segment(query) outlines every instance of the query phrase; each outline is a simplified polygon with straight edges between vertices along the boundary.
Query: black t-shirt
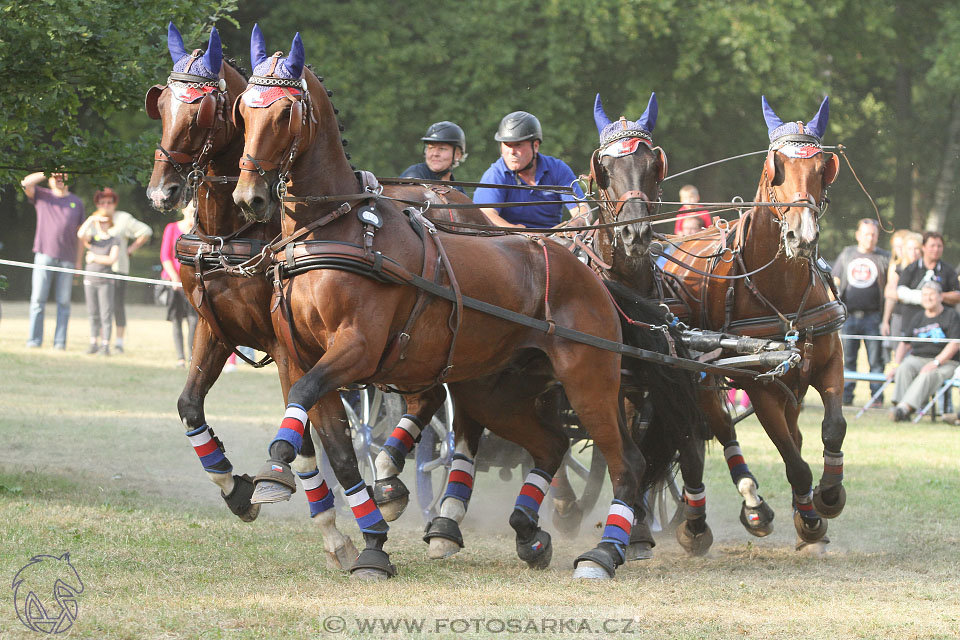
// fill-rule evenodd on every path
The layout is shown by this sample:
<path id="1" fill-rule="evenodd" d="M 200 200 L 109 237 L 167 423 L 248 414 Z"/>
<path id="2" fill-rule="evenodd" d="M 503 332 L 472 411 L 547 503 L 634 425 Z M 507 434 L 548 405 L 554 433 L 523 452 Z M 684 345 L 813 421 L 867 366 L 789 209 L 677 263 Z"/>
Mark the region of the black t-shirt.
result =
<path id="1" fill-rule="evenodd" d="M 922 258 L 917 261 L 903 268 L 899 273 L 898 286 L 905 286 L 912 289 L 919 289 L 921 284 L 928 280 L 936 281 L 941 285 L 943 292 L 960 291 L 957 274 L 954 268 L 941 260 L 933 270 L 925 268 Z M 918 305 L 906 304 L 898 302 L 893 312 L 901 314 L 905 319 L 922 309 Z M 947 305 L 952 309 L 952 305 Z"/>
<path id="2" fill-rule="evenodd" d="M 402 173 L 400 177 L 409 178 L 417 178 L 433 180 L 441 180 L 443 176 L 434 172 L 429 169 L 428 165 L 424 162 L 410 166 Z M 457 186 L 453 186 L 453 188 L 465 194 L 465 190 L 461 187 Z M 451 171 L 450 180 L 456 179 Z"/>
<path id="3" fill-rule="evenodd" d="M 902 335 L 906 337 L 931 338 L 947 338 L 956 339 L 960 338 L 960 317 L 953 308 L 945 306 L 942 312 L 934 317 L 928 317 L 922 310 L 905 320 Z M 942 342 L 911 342 L 913 355 L 926 358 L 934 358 L 941 352 L 946 343 Z M 960 352 L 952 358 L 960 361 Z"/>
<path id="4" fill-rule="evenodd" d="M 883 295 L 889 263 L 889 254 L 881 250 L 876 250 L 870 253 L 861 253 L 856 246 L 850 246 L 842 251 L 833 267 L 833 274 L 840 279 L 840 296 L 850 311 L 874 312 L 882 309 L 884 300 Z"/>

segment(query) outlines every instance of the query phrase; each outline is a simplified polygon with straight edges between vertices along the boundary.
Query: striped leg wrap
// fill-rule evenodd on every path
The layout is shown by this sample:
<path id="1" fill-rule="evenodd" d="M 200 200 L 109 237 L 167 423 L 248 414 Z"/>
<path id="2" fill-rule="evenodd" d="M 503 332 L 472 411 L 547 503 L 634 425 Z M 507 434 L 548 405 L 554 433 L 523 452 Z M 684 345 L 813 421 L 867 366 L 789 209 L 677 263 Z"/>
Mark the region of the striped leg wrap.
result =
<path id="1" fill-rule="evenodd" d="M 624 548 L 629 545 L 631 531 L 635 516 L 633 509 L 620 500 L 614 499 L 611 504 L 606 521 L 601 541 L 612 543 L 618 547 L 622 554 Z"/>
<path id="2" fill-rule="evenodd" d="M 684 496 L 686 504 L 685 514 L 687 519 L 693 519 L 705 516 L 705 505 L 706 501 L 705 486 L 695 489 L 691 489 L 684 485 Z"/>
<path id="3" fill-rule="evenodd" d="M 309 503 L 311 518 L 330 509 L 334 506 L 334 495 L 329 489 L 324 479 L 317 468 L 313 470 L 305 473 L 296 473 L 300 478 Z"/>
<path id="4" fill-rule="evenodd" d="M 366 483 L 362 481 L 355 486 L 345 492 L 347 501 L 362 532 L 382 534 L 387 532 L 389 528 L 382 516 L 372 497 L 372 493 Z"/>
<path id="5" fill-rule="evenodd" d="M 449 497 L 462 501 L 465 505 L 468 504 L 471 496 L 474 479 L 475 468 L 474 461 L 462 454 L 456 453 L 454 455 L 444 497 L 444 500 Z"/>
<path id="6" fill-rule="evenodd" d="M 528 512 L 528 515 L 537 516 L 544 497 L 550 486 L 553 476 L 544 471 L 534 468 L 528 474 L 515 503 L 515 508 L 522 508 Z"/>
<path id="7" fill-rule="evenodd" d="M 724 454 L 733 483 L 737 485 L 740 479 L 744 477 L 750 477 L 756 484 L 756 479 L 750 471 L 746 463 L 738 442 L 734 440 L 728 443 L 724 448 Z"/>
<path id="8" fill-rule="evenodd" d="M 412 450 L 415 443 L 419 441 L 423 426 L 415 416 L 408 414 L 404 414 L 390 436 L 386 441 L 383 448 L 396 467 L 402 467 L 406 455 Z"/>
<path id="9" fill-rule="evenodd" d="M 804 520 L 818 520 L 819 518 L 812 504 L 813 492 L 811 489 L 809 492 L 803 495 L 794 494 L 794 507 Z"/>
<path id="10" fill-rule="evenodd" d="M 281 440 L 287 442 L 292 445 L 298 454 L 301 450 L 305 428 L 308 420 L 306 412 L 304 408 L 297 404 L 292 403 L 287 406 L 281 426 L 273 442 Z"/>
<path id="11" fill-rule="evenodd" d="M 824 450 L 823 456 L 824 460 L 824 467 L 821 482 L 821 486 L 826 487 L 836 486 L 842 483 L 843 477 L 843 453 L 839 452 L 835 453 Z"/>
<path id="12" fill-rule="evenodd" d="M 208 425 L 205 424 L 198 428 L 187 432 L 186 434 L 199 458 L 204 470 L 210 473 L 222 474 L 231 473 L 233 466 L 224 454 L 223 446 Z"/>

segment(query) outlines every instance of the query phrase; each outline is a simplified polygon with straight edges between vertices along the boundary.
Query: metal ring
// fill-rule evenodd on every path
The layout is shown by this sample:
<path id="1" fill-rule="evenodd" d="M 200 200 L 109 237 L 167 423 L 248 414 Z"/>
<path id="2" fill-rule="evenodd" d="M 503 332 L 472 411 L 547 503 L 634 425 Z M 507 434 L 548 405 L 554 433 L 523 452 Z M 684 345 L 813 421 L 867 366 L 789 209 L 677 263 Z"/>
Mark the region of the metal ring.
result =
<path id="1" fill-rule="evenodd" d="M 664 249 L 663 244 L 659 241 L 655 240 L 650 243 L 648 247 L 648 252 L 650 255 L 655 257 L 663 254 Z"/>
<path id="2" fill-rule="evenodd" d="M 724 218 L 718 217 L 714 220 L 714 225 L 718 230 L 723 231 L 727 231 L 729 228 L 729 221 Z"/>
<path id="3" fill-rule="evenodd" d="M 735 252 L 731 248 L 727 247 L 723 247 L 723 248 L 718 255 L 718 259 L 722 262 L 727 263 L 733 262 L 735 256 Z M 729 253 L 729 259 L 725 259 L 724 256 Z"/>
<path id="4" fill-rule="evenodd" d="M 278 201 L 282 203 L 285 197 L 287 192 L 287 188 L 286 183 L 284 179 L 280 178 L 277 182 L 275 188 L 275 194 Z"/>

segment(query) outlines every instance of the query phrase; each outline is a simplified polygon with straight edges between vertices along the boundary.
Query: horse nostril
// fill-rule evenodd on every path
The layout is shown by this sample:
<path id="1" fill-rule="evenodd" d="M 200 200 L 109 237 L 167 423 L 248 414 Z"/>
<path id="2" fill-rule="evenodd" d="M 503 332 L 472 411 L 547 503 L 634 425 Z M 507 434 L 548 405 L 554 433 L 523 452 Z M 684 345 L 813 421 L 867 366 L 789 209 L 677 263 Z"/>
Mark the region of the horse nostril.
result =
<path id="1" fill-rule="evenodd" d="M 260 196 L 254 196 L 250 202 L 250 206 L 253 211 L 260 211 L 264 208 L 265 200 Z"/>
<path id="2" fill-rule="evenodd" d="M 171 184 L 167 190 L 167 200 L 170 201 L 176 200 L 179 196 L 180 192 L 180 185 L 176 184 Z"/>

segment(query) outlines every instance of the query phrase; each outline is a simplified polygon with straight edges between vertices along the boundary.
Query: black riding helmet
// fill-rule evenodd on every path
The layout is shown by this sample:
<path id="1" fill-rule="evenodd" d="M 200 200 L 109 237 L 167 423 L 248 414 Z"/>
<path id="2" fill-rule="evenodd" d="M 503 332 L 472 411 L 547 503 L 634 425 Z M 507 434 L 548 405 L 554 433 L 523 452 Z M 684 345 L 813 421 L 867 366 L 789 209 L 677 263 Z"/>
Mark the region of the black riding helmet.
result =
<path id="1" fill-rule="evenodd" d="M 496 142 L 519 142 L 529 140 L 537 140 L 542 142 L 542 131 L 540 123 L 538 119 L 530 113 L 523 111 L 517 111 L 507 115 L 502 119 L 495 137 Z"/>
<path id="2" fill-rule="evenodd" d="M 420 139 L 425 143 L 438 142 L 451 144 L 460 148 L 464 159 L 467 153 L 466 146 L 465 133 L 461 127 L 450 121 L 442 121 L 430 125 L 424 137 Z"/>

